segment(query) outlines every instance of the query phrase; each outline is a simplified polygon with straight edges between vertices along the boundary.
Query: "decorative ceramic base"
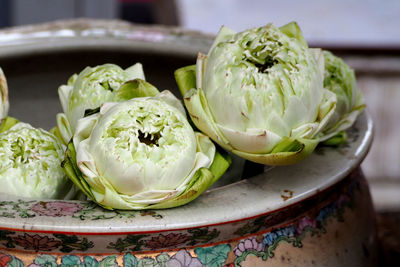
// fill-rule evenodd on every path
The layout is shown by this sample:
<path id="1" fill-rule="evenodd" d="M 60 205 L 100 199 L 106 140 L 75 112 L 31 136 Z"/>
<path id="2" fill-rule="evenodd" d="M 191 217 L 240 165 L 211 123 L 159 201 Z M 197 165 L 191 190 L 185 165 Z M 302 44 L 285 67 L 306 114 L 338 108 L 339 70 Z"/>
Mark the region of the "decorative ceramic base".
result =
<path id="1" fill-rule="evenodd" d="M 372 140 L 372 121 L 365 112 L 358 119 L 353 128 L 348 131 L 349 143 L 338 148 L 320 147 L 301 163 L 285 167 L 266 168 L 264 172 L 257 175 L 244 175 L 240 181 L 230 182 L 231 177 L 224 177 L 220 180 L 224 185 L 208 191 L 189 204 L 175 209 L 137 212 L 121 211 L 107 211 L 88 201 L 59 201 L 40 199 L 21 199 L 4 195 L 0 195 L 0 266 L 24 267 L 91 266 L 122 266 L 126 267 L 159 266 L 185 267 L 252 266 L 374 266 L 377 262 L 374 215 L 368 188 L 358 167 L 367 153 Z M 0 31 L 0 58 L 3 69 L 10 81 L 10 95 L 26 88 L 21 97 L 30 98 L 24 105 L 15 116 L 25 120 L 22 116 L 39 113 L 29 111 L 31 107 L 48 107 L 48 101 L 59 106 L 57 97 L 52 100 L 46 97 L 54 93 L 60 83 L 58 77 L 64 82 L 74 72 L 80 72 L 82 65 L 103 64 L 106 57 L 111 62 L 128 66 L 140 59 L 151 84 L 155 83 L 159 89 L 177 89 L 172 74 L 175 68 L 192 64 L 197 51 L 207 51 L 213 39 L 204 35 L 173 28 L 144 27 L 116 21 L 75 20 Z M 51 128 L 55 114 L 45 111 L 50 117 L 45 123 Z M 38 91 L 25 86 L 37 81 Z M 45 98 L 46 105 L 34 101 Z"/>
<path id="2" fill-rule="evenodd" d="M 34 231 L 11 229 L 0 229 L 0 265 L 40 267 L 51 266 L 122 266 L 126 267 L 147 266 L 291 266 L 371 266 L 377 265 L 377 253 L 373 210 L 367 184 L 360 170 L 356 169 L 352 174 L 337 184 L 299 203 L 294 204 L 277 211 L 265 213 L 255 217 L 213 225 L 206 225 L 198 228 L 182 229 L 155 232 L 105 233 L 94 235 L 90 233 L 71 233 L 51 231 Z M 44 202 L 19 200 L 18 204 L 4 201 L 0 203 L 1 210 L 14 209 L 16 214 L 4 212 L 0 216 L 43 217 L 54 217 L 71 216 L 83 222 L 87 220 L 107 220 L 107 217 L 96 217 L 92 204 L 86 205 L 60 201 L 50 201 Z M 115 212 L 107 215 L 120 217 L 149 216 L 161 219 L 161 215 L 154 212 L 142 212 L 132 215 Z"/>

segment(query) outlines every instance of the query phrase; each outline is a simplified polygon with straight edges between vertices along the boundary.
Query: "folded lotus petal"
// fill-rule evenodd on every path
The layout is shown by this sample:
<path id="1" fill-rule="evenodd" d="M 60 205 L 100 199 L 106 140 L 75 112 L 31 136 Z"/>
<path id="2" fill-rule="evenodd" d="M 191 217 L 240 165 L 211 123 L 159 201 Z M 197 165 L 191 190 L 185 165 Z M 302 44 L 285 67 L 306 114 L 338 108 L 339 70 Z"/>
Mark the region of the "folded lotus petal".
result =
<path id="1" fill-rule="evenodd" d="M 72 144 L 68 145 L 64 167 L 71 180 L 86 194 L 99 204 L 108 209 L 135 209 L 166 208 L 185 204 L 193 199 L 203 192 L 219 178 L 231 162 L 218 153 L 209 138 L 202 134 L 194 132 L 186 118 L 182 104 L 169 92 L 163 92 L 153 97 L 140 97 L 118 103 L 104 103 L 98 112 L 83 118 L 78 121 Z"/>
<path id="2" fill-rule="evenodd" d="M 355 110 L 349 113 L 342 116 L 334 126 L 324 132 L 324 136 L 321 137 L 320 140 L 323 141 L 327 140 L 340 132 L 345 130 L 351 127 L 354 123 L 357 118 L 361 113 L 363 109 L 362 107 L 361 109 L 357 110 Z"/>
<path id="3" fill-rule="evenodd" d="M 72 92 L 73 90 L 73 86 L 71 85 L 61 85 L 58 89 L 58 93 L 61 106 L 64 113 L 64 114 L 68 112 L 69 100 L 71 97 Z"/>
<path id="4" fill-rule="evenodd" d="M 215 122 L 213 118 L 207 102 L 207 100 L 204 96 L 203 92 L 200 88 L 199 90 L 191 90 L 187 92 L 184 99 L 185 105 L 192 120 L 196 126 L 200 129 L 207 135 L 218 143 L 225 148 L 229 148 L 228 140 L 223 136 Z"/>
<path id="5" fill-rule="evenodd" d="M 58 131 L 60 135 L 60 141 L 61 141 L 66 145 L 70 140 L 72 136 L 72 130 L 69 121 L 64 113 L 60 113 L 56 115 L 56 118 L 58 127 Z"/>
<path id="6" fill-rule="evenodd" d="M 218 126 L 222 133 L 230 142 L 234 150 L 237 150 L 250 153 L 267 153 L 271 151 L 279 142 L 282 138 L 274 133 L 263 129 L 247 129 L 247 132 L 242 132 L 233 130 L 225 127 L 219 124 Z"/>
<path id="7" fill-rule="evenodd" d="M 248 153 L 241 151 L 234 150 L 232 152 L 242 157 L 254 162 L 274 166 L 280 166 L 294 164 L 306 158 L 315 148 L 318 144 L 319 141 L 316 139 L 299 139 L 291 142 L 297 143 L 296 148 L 294 151 L 275 152 L 273 153 L 262 154 Z"/>
<path id="8" fill-rule="evenodd" d="M 136 79 L 145 80 L 145 75 L 143 69 L 143 67 L 141 63 L 137 63 L 126 69 L 125 70 L 126 73 L 128 77 L 129 77 L 132 79 Z"/>

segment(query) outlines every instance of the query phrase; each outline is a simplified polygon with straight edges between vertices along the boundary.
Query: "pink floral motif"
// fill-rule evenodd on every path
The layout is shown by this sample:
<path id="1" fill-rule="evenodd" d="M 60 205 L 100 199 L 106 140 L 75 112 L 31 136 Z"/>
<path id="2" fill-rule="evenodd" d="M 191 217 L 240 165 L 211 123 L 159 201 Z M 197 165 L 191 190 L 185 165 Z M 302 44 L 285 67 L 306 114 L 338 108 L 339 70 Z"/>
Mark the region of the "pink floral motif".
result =
<path id="1" fill-rule="evenodd" d="M 19 235 L 14 239 L 17 244 L 27 250 L 44 251 L 49 251 L 53 250 L 57 248 L 62 244 L 61 241 L 51 238 L 47 236 L 41 236 L 36 234 L 34 235 L 30 235 L 26 233 L 23 236 Z"/>
<path id="2" fill-rule="evenodd" d="M 296 230 L 298 234 L 301 234 L 305 229 L 309 227 L 312 228 L 316 228 L 316 221 L 311 219 L 311 218 L 307 216 L 302 218 L 301 218 L 298 223 L 297 229 Z"/>
<path id="3" fill-rule="evenodd" d="M 168 266 L 181 267 L 202 267 L 203 265 L 198 258 L 193 258 L 187 250 L 179 250 L 168 262 Z"/>
<path id="4" fill-rule="evenodd" d="M 10 255 L 5 254 L 1 252 L 0 253 L 0 267 L 7 266 L 8 264 L 12 259 Z"/>
<path id="5" fill-rule="evenodd" d="M 161 234 L 156 237 L 152 237 L 150 240 L 146 241 L 146 245 L 152 249 L 160 249 L 168 247 L 175 247 L 183 244 L 187 242 L 189 238 L 187 235 L 174 233 L 169 233 L 171 234 L 165 235 Z"/>
<path id="6" fill-rule="evenodd" d="M 27 267 L 43 267 L 37 264 L 31 263 L 33 264 L 31 264 Z"/>
<path id="7" fill-rule="evenodd" d="M 32 205 L 31 209 L 36 213 L 37 213 L 42 216 L 60 217 L 63 216 L 71 216 L 82 209 L 82 206 L 76 203 L 72 203 L 60 201 L 56 201 L 46 202 L 42 201 Z"/>
<path id="8" fill-rule="evenodd" d="M 262 251 L 262 244 L 257 241 L 256 238 L 257 237 L 252 237 L 241 241 L 235 248 L 234 251 L 235 255 L 239 257 L 240 255 L 241 257 L 242 253 L 248 250 L 258 251 Z"/>

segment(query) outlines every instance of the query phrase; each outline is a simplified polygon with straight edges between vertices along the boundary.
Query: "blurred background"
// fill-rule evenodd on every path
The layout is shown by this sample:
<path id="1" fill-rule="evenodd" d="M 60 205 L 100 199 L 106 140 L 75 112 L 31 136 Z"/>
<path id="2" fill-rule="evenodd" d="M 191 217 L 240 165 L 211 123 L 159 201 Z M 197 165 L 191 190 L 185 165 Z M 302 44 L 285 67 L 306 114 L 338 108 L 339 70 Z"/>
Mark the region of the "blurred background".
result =
<path id="1" fill-rule="evenodd" d="M 176 26 L 216 34 L 222 24 L 238 31 L 272 22 L 278 26 L 294 21 L 298 22 L 310 46 L 322 47 L 333 51 L 344 58 L 356 71 L 359 86 L 362 90 L 366 99 L 368 110 L 375 122 L 375 138 L 373 146 L 363 165 L 363 169 L 370 183 L 376 209 L 381 213 L 400 212 L 400 48 L 400 0 L 305 0 L 301 1 L 289 0 L 270 1 L 258 0 L 144 0 L 0 0 L 0 28 L 10 27 L 64 19 L 81 18 L 119 19 L 142 24 L 159 24 Z M 400 222 L 400 215 L 396 222 Z"/>
<path id="2" fill-rule="evenodd" d="M 61 19 L 77 18 L 81 17 L 115 19 L 121 19 L 144 24 L 156 24 L 177 25 L 209 33 L 216 33 L 222 24 L 228 26 L 238 31 L 272 22 L 277 25 L 282 25 L 294 20 L 300 24 L 307 40 L 312 43 L 330 45 L 394 47 L 400 45 L 400 32 L 398 27 L 400 23 L 400 2 L 396 0 L 328 0 L 324 1 L 312 0 L 297 1 L 293 0 L 272 1 L 268 0 L 251 0 L 247 1 L 235 0 L 92 0 L 0 0 L 0 27 L 15 26 Z"/>

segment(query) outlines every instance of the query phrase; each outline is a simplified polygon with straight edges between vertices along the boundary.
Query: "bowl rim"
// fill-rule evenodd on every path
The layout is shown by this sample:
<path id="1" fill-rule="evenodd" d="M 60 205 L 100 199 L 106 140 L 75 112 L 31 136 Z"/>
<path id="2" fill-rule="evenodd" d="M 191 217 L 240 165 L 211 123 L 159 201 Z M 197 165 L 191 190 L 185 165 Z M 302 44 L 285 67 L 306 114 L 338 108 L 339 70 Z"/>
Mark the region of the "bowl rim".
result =
<path id="1" fill-rule="evenodd" d="M 355 125 L 350 129 L 352 133 L 347 145 L 339 149 L 323 147 L 300 163 L 285 167 L 274 167 L 263 173 L 231 184 L 209 190 L 192 202 L 184 206 L 166 210 L 157 210 L 156 213 L 161 215 L 162 219 L 146 216 L 137 216 L 133 218 L 121 217 L 109 220 L 84 221 L 70 217 L 35 216 L 26 218 L 16 215 L 12 218 L 0 216 L 0 229 L 16 229 L 39 232 L 61 232 L 104 235 L 122 233 L 144 233 L 185 229 L 233 223 L 278 211 L 315 195 L 339 182 L 359 166 L 367 154 L 373 140 L 373 122 L 368 113 L 364 112 L 357 120 Z M 186 57 L 194 57 L 199 52 L 206 52 L 212 42 L 213 36 L 176 27 L 158 26 L 144 26 L 121 21 L 109 20 L 75 19 L 0 30 L 0 57 L 14 58 L 34 54 L 57 52 L 67 52 L 98 49 L 111 51 L 115 49 L 148 53 L 156 52 Z M 58 201 L 38 199 L 34 200 L 2 195 L 0 199 L 0 203 L 10 203 L 9 210 L 20 201 L 28 203 L 27 209 L 38 203 L 53 203 Z M 85 201 L 61 201 L 65 203 L 73 203 L 84 206 Z M 106 213 L 110 212 L 97 207 L 97 213 Z M 286 192 L 291 192 L 289 196 L 284 196 Z"/>
<path id="2" fill-rule="evenodd" d="M 207 52 L 213 41 L 214 35 L 208 34 L 175 26 L 157 25 L 145 25 L 133 23 L 121 20 L 115 20 L 93 19 L 82 18 L 76 19 L 59 20 L 45 23 L 22 26 L 18 26 L 0 29 L 0 57 L 9 57 L 29 55 L 39 53 L 49 53 L 53 52 L 90 50 L 97 49 L 106 50 L 131 51 L 139 50 L 145 53 L 150 53 L 154 52 L 167 54 L 176 53 L 182 56 L 190 56 L 197 55 L 198 51 Z"/>

